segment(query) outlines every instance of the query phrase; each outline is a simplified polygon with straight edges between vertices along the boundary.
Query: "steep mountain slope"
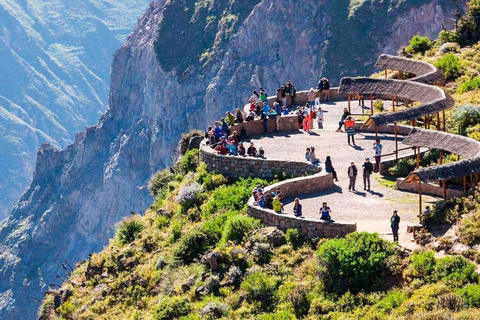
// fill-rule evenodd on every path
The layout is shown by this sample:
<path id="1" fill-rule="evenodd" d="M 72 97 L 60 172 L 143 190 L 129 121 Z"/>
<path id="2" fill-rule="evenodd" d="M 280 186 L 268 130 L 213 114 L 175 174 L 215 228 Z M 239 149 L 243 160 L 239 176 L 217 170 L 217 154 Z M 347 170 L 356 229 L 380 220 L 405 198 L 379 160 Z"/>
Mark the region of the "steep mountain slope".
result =
<path id="1" fill-rule="evenodd" d="M 249 11 L 232 1 L 161 0 L 151 5 L 124 46 L 114 54 L 112 67 L 109 106 L 98 124 L 77 135 L 73 144 L 61 151 L 48 144 L 39 149 L 33 183 L 15 207 L 11 216 L 0 225 L 0 318 L 14 318 L 24 314 L 32 318 L 38 306 L 37 299 L 62 270 L 61 263 L 65 260 L 71 263 L 84 259 L 90 253 L 101 249 L 112 235 L 115 223 L 132 211 L 141 212 L 152 202 L 146 186 L 151 175 L 170 163 L 180 134 L 193 128 L 202 128 L 227 110 L 242 106 L 250 91 L 261 85 L 271 93 L 285 80 L 292 79 L 300 89 L 315 85 L 321 73 L 337 81 L 343 72 L 350 74 L 366 74 L 372 71 L 374 60 L 380 51 L 394 52 L 418 32 L 434 35 L 440 30 L 442 19 L 451 17 L 454 8 L 449 1 L 351 1 L 359 6 L 351 6 L 349 0 L 333 5 L 331 1 L 246 1 Z M 368 35 L 351 44 L 348 35 L 353 29 L 368 30 Z M 346 56 L 344 48 L 354 45 L 373 55 Z M 374 14 L 384 21 L 372 24 L 369 15 Z M 346 16 L 337 16 L 339 7 L 350 13 Z M 334 63 L 340 55 L 345 55 L 341 66 Z M 422 22 L 417 21 L 418 12 L 423 12 Z M 340 23 L 334 19 L 343 19 L 343 27 L 334 27 Z M 205 33 L 195 33 L 196 28 L 203 28 Z M 392 23 L 392 28 L 385 28 L 387 21 Z"/>
<path id="2" fill-rule="evenodd" d="M 13 205 L 30 183 L 34 169 L 36 152 L 43 142 L 47 141 L 59 147 L 64 147 L 73 140 L 75 133 L 83 130 L 88 125 L 94 124 L 105 108 L 108 91 L 109 68 L 112 54 L 122 43 L 147 5 L 148 0 L 131 0 L 125 1 L 109 0 L 95 1 L 87 0 L 68 2 L 57 0 L 40 1 L 36 0 L 19 1 L 8 0 L 0 2 L 0 184 L 0 221 L 9 214 Z"/>

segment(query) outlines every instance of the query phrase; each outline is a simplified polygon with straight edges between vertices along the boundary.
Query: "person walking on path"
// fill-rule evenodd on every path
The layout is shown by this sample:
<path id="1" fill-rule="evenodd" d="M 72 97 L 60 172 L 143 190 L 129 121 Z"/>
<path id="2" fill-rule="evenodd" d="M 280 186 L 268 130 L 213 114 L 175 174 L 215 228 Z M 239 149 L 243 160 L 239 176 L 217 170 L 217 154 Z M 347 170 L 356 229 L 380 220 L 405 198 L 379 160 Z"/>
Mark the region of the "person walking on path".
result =
<path id="1" fill-rule="evenodd" d="M 370 177 L 373 171 L 373 165 L 370 161 L 370 159 L 368 156 L 365 160 L 365 163 L 362 165 L 363 169 L 363 176 L 364 190 L 366 190 L 370 191 Z M 368 184 L 368 188 L 367 190 L 367 186 Z"/>
<path id="2" fill-rule="evenodd" d="M 327 156 L 325 162 L 325 171 L 328 173 L 332 173 L 333 177 L 336 180 L 334 181 L 338 181 L 337 175 L 335 170 L 332 164 L 331 157 L 329 156 Z"/>
<path id="3" fill-rule="evenodd" d="M 383 145 L 381 144 L 379 139 L 377 139 L 373 146 L 373 147 L 375 154 L 375 172 L 378 172 L 379 170 L 379 166 L 381 158 Z"/>
<path id="4" fill-rule="evenodd" d="M 349 179 L 349 191 L 356 191 L 355 188 L 356 179 L 358 172 L 356 165 L 355 167 L 354 161 L 351 161 L 349 166 L 347 172 Z"/>
<path id="5" fill-rule="evenodd" d="M 347 108 L 344 108 L 343 114 L 341 118 L 341 121 L 339 122 L 339 126 L 337 130 L 335 131 L 337 132 L 341 132 L 341 129 L 344 124 L 344 122 L 347 118 L 348 117 L 350 116 L 350 112 L 348 112 Z"/>
<path id="6" fill-rule="evenodd" d="M 352 141 L 353 146 L 356 146 L 354 137 L 356 133 L 355 129 L 354 128 L 355 121 L 350 115 L 345 121 L 345 125 L 348 141 L 348 145 L 351 145 L 350 142 L 351 139 Z"/>
<path id="7" fill-rule="evenodd" d="M 299 198 L 296 198 L 294 202 L 294 209 L 293 207 L 294 216 L 299 217 L 303 216 L 302 215 L 302 206 L 299 201 Z"/>
<path id="8" fill-rule="evenodd" d="M 318 129 L 323 129 L 324 113 L 320 106 L 317 112 L 317 117 Z"/>
<path id="9" fill-rule="evenodd" d="M 398 211 L 396 210 L 394 210 L 391 219 L 391 225 L 394 241 L 398 242 L 398 232 L 399 228 L 400 218 L 398 215 Z"/>
<path id="10" fill-rule="evenodd" d="M 322 206 L 319 211 L 321 221 L 322 220 L 327 220 L 327 221 L 331 220 L 331 209 L 327 206 L 327 202 L 323 202 L 322 205 Z"/>
<path id="11" fill-rule="evenodd" d="M 304 119 L 303 120 L 303 129 L 308 132 L 310 130 L 311 126 L 311 108 L 309 104 L 307 103 L 304 110 L 303 115 Z"/>

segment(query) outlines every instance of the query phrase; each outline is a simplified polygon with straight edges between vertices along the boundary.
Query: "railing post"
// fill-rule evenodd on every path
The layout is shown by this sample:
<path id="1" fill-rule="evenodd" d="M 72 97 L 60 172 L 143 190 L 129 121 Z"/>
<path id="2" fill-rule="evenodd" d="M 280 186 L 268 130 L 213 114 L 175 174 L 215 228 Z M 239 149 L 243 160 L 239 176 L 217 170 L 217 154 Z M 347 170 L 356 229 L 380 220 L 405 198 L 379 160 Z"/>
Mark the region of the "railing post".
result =
<path id="1" fill-rule="evenodd" d="M 371 109 L 371 115 L 375 114 L 374 113 L 374 109 L 373 98 L 373 94 L 370 94 Z"/>

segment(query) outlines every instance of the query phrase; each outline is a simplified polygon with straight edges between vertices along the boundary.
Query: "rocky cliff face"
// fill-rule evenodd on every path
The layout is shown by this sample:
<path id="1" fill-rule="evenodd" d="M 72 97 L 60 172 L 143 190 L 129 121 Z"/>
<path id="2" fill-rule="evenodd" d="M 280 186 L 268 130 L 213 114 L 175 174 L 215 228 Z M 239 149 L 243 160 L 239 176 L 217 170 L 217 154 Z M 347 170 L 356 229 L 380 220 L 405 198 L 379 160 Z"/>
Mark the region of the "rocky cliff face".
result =
<path id="1" fill-rule="evenodd" d="M 111 56 L 121 45 L 148 4 L 148 0 L 97 1 L 85 0 L 70 2 L 55 0 L 30 0 L 18 1 L 6 0 L 0 2 L 0 214 L 0 221 L 8 215 L 15 203 L 31 182 L 35 164 L 35 156 L 38 149 L 45 140 L 60 148 L 71 143 L 76 133 L 97 122 L 107 103 L 109 75 Z"/>
<path id="2" fill-rule="evenodd" d="M 100 250 L 113 234 L 115 224 L 131 211 L 142 212 L 151 202 L 146 186 L 153 173 L 169 164 L 180 135 L 193 128 L 202 128 L 228 110 L 242 106 L 252 90 L 262 85 L 271 94 L 285 80 L 292 79 L 300 89 L 314 86 L 321 74 L 335 81 L 343 74 L 369 74 L 379 52 L 394 53 L 417 32 L 433 36 L 440 30 L 442 19 L 451 17 L 454 9 L 448 0 L 426 1 L 415 0 L 397 1 L 315 1 L 311 0 L 247 1 L 244 7 L 236 7 L 235 1 L 162 0 L 151 4 L 126 44 L 113 56 L 109 106 L 97 125 L 77 134 L 73 144 L 60 151 L 47 143 L 39 150 L 33 183 L 15 207 L 12 215 L 0 225 L 0 318 L 5 319 L 34 316 L 43 292 L 51 283 L 60 283 L 55 274 L 64 275 L 61 263 L 65 260 L 71 263 L 87 258 L 90 252 Z M 205 33 L 191 31 L 202 27 Z M 372 16 L 383 21 L 372 21 Z"/>

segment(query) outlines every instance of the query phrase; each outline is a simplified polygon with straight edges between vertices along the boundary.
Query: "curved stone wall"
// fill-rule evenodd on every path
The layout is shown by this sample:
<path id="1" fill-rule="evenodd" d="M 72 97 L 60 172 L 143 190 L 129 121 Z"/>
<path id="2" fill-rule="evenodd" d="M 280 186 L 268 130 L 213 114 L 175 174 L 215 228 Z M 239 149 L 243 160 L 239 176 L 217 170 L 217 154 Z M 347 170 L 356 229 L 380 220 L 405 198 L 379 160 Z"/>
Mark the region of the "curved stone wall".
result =
<path id="1" fill-rule="evenodd" d="M 285 231 L 290 228 L 296 228 L 303 236 L 312 237 L 323 237 L 330 238 L 344 236 L 349 233 L 356 231 L 357 228 L 356 223 L 340 222 L 333 222 L 295 217 L 292 213 L 279 214 L 269 209 L 265 209 L 255 205 L 253 197 L 248 201 L 248 214 L 259 219 L 265 224 L 269 226 L 275 226 Z M 275 189 L 279 188 L 285 198 L 292 198 L 307 194 L 312 194 L 319 191 L 323 191 L 331 188 L 334 186 L 332 174 L 322 173 L 318 173 L 311 176 L 291 179 L 283 181 L 265 188 L 264 192 L 270 192 Z"/>

